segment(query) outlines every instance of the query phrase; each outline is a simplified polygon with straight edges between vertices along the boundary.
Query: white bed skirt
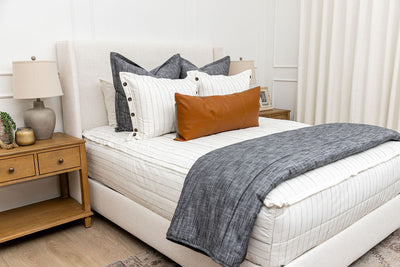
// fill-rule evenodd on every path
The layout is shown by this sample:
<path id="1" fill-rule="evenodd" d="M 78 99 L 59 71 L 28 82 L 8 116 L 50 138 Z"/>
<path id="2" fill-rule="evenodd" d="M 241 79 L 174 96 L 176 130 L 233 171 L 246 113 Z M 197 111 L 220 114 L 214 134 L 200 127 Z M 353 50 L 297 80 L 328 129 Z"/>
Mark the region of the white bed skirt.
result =
<path id="1" fill-rule="evenodd" d="M 176 262 L 183 266 L 203 267 L 206 266 L 219 266 L 208 257 L 182 246 L 169 241 L 165 237 L 170 221 L 131 200 L 115 191 L 92 179 L 89 180 L 92 208 L 96 211 Z M 310 250 L 287 265 L 288 267 L 311 266 L 315 266 L 336 267 L 349 265 L 382 240 L 394 231 L 400 227 L 400 216 L 391 216 L 397 214 L 400 209 L 400 194 L 396 197 L 364 217 L 343 231 L 316 247 Z M 258 266 L 248 261 L 244 261 L 241 266 Z M 387 218 L 393 218 L 389 221 Z"/>

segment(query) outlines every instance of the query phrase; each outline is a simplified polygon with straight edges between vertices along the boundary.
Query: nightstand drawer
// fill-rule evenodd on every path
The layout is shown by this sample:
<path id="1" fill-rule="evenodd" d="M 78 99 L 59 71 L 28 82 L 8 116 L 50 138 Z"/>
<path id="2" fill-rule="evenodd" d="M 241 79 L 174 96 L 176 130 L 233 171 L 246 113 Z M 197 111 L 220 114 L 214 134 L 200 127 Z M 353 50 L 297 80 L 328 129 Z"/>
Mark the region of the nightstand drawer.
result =
<path id="1" fill-rule="evenodd" d="M 271 118 L 276 119 L 289 120 L 288 115 L 284 114 L 285 115 L 281 114 L 277 114 L 279 115 L 272 115 L 268 117 Z"/>
<path id="2" fill-rule="evenodd" d="M 275 119 L 290 120 L 290 110 L 281 109 L 273 108 L 274 109 L 260 111 L 259 116 L 262 117 L 270 118 Z"/>
<path id="3" fill-rule="evenodd" d="M 48 152 L 38 153 L 39 173 L 44 174 L 72 168 L 79 167 L 80 165 L 80 152 L 79 147 L 72 147 L 74 148 L 62 149 Z"/>
<path id="4" fill-rule="evenodd" d="M 35 170 L 34 159 L 33 155 L 29 155 L 11 158 L 5 159 L 0 159 L 0 183 L 3 182 L 19 179 L 36 175 Z"/>

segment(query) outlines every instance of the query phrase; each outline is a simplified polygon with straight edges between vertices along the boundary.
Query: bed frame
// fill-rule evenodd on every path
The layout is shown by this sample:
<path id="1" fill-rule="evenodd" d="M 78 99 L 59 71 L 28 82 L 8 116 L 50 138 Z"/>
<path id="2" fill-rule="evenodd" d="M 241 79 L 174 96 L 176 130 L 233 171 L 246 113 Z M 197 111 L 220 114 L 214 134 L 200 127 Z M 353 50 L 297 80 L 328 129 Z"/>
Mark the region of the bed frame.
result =
<path id="1" fill-rule="evenodd" d="M 112 82 L 111 68 L 109 61 L 109 51 L 115 51 L 133 59 L 142 66 L 148 69 L 158 65 L 175 53 L 179 53 L 197 65 L 201 66 L 223 57 L 223 49 L 204 45 L 193 45 L 163 44 L 128 42 L 71 41 L 61 41 L 56 44 L 56 50 L 61 82 L 64 94 L 62 102 L 63 108 L 64 131 L 68 134 L 81 138 L 84 130 L 108 124 L 102 93 L 99 89 L 99 78 Z M 165 238 L 170 222 L 166 219 L 115 191 L 90 178 L 89 180 L 91 203 L 93 209 L 127 231 L 183 266 L 219 266 L 208 257 L 185 247 L 169 241 Z M 400 227 L 400 216 L 392 216 L 400 211 L 400 194 L 388 202 L 364 217 L 343 231 L 300 256 L 287 265 L 291 267 L 302 266 L 347 266 L 365 253 L 391 233 Z M 77 174 L 70 176 L 70 191 L 72 197 L 80 201 L 80 192 Z M 258 266 L 246 260 L 240 266 Z"/>

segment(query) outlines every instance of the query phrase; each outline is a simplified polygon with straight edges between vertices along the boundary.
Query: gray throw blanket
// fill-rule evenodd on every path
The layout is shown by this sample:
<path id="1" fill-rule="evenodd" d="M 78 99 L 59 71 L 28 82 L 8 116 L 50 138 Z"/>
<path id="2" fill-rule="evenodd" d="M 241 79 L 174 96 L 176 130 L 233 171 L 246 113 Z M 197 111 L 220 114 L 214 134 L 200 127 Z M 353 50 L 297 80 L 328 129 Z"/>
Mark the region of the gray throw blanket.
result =
<path id="1" fill-rule="evenodd" d="M 314 126 L 274 134 L 238 143 L 212 151 L 198 159 L 190 170 L 186 178 L 179 202 L 167 234 L 167 239 L 189 247 L 205 254 L 221 265 L 230 267 L 239 266 L 245 258 L 250 237 L 256 218 L 268 193 L 282 182 L 311 170 L 328 164 L 379 145 L 390 140 L 400 140 L 400 134 L 394 131 L 374 126 L 355 124 L 344 124 L 339 123 Z"/>

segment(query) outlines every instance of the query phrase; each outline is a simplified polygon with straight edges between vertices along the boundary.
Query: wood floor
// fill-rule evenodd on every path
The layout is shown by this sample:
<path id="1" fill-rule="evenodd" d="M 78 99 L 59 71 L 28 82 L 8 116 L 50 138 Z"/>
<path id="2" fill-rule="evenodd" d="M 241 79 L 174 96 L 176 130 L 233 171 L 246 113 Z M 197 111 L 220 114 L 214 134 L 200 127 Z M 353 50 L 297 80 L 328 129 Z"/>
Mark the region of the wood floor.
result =
<path id="1" fill-rule="evenodd" d="M 97 266 L 102 267 L 106 265 L 151 248 L 139 240 L 106 219 L 96 214 L 93 218 L 92 228 L 85 228 L 82 221 L 73 222 L 68 224 L 4 243 L 0 244 L 0 266 L 4 267 L 8 266 L 12 267 L 16 266 L 21 267 L 30 266 L 40 267 L 55 266 L 59 267 L 66 266 Z"/>

